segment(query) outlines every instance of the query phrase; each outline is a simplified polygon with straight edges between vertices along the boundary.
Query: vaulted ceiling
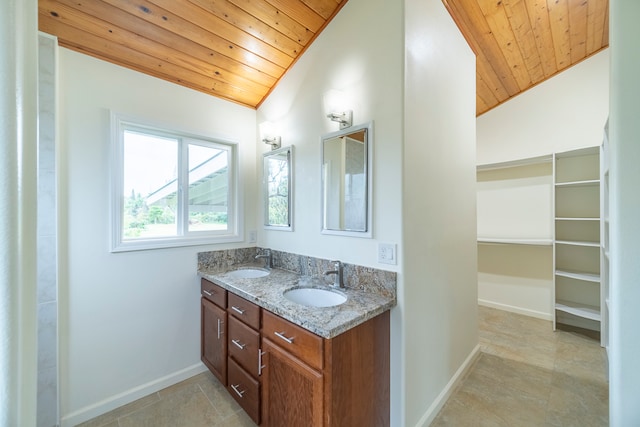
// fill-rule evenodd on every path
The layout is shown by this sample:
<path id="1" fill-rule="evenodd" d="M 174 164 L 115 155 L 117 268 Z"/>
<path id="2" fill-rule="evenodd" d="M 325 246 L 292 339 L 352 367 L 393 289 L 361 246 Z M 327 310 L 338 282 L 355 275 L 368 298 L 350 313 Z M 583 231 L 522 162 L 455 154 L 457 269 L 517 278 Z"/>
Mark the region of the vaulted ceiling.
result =
<path id="1" fill-rule="evenodd" d="M 39 30 L 58 36 L 59 45 L 114 63 L 222 98 L 255 108 L 262 101 L 284 73 L 348 0 L 39 0 Z"/>
<path id="2" fill-rule="evenodd" d="M 41 31 L 55 35 L 62 46 L 215 96 L 255 108 L 270 92 L 282 76 L 340 10 L 348 0 L 39 0 L 39 27 Z M 442 0 L 477 56 L 477 114 L 481 114 L 600 50 L 608 45 L 608 0 Z"/>
<path id="3" fill-rule="evenodd" d="M 476 114 L 481 114 L 560 72 L 608 46 L 608 0 L 442 0 L 477 57 L 476 87 Z"/>

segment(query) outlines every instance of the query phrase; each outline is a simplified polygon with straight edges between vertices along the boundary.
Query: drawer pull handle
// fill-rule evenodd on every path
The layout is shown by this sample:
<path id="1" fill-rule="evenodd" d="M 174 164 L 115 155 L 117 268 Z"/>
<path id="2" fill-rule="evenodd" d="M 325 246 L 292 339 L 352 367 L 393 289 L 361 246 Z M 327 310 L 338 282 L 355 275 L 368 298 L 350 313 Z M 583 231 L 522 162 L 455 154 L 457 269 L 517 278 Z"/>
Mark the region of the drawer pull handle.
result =
<path id="1" fill-rule="evenodd" d="M 239 341 L 239 340 L 232 339 L 232 343 L 236 345 L 239 349 L 243 350 L 245 348 L 246 344 L 241 344 Z"/>
<path id="2" fill-rule="evenodd" d="M 242 315 L 245 313 L 245 310 L 242 309 L 235 306 L 230 307 L 236 312 Z"/>
<path id="3" fill-rule="evenodd" d="M 206 290 L 203 289 L 203 293 L 208 296 L 213 296 L 213 293 L 215 292 L 210 292 Z"/>
<path id="4" fill-rule="evenodd" d="M 258 349 L 258 376 L 261 376 L 262 370 L 266 365 L 263 365 L 262 362 L 262 356 L 266 353 L 260 350 L 262 349 Z"/>
<path id="5" fill-rule="evenodd" d="M 236 385 L 233 385 L 232 383 L 231 387 L 235 392 L 238 396 L 242 398 L 244 393 L 246 392 L 246 390 L 242 390 L 242 391 L 239 390 L 240 384 Z"/>
<path id="6" fill-rule="evenodd" d="M 217 339 L 221 339 L 221 335 L 223 334 L 222 329 L 222 324 L 224 323 L 219 317 L 217 320 Z"/>
<path id="7" fill-rule="evenodd" d="M 280 338 L 286 342 L 293 345 L 294 337 L 288 338 L 283 334 L 286 332 L 282 331 L 284 332 L 274 332 L 275 335 Z"/>

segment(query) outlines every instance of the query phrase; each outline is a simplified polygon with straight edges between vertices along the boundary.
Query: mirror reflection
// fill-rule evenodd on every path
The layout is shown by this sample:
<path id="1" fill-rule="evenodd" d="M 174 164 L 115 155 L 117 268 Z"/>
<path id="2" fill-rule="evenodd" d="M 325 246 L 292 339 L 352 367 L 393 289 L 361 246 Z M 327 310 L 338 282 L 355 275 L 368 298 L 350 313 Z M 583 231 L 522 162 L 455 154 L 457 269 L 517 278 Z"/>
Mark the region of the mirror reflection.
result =
<path id="1" fill-rule="evenodd" d="M 289 146 L 268 152 L 263 155 L 264 205 L 264 220 L 265 228 L 292 231 L 292 200 L 291 196 L 292 192 L 292 159 L 293 147 Z"/>
<path id="2" fill-rule="evenodd" d="M 322 139 L 322 181 L 323 185 L 322 200 L 322 232 L 326 234 L 338 234 L 362 237 L 371 237 L 371 184 L 370 167 L 371 163 L 370 148 L 370 142 L 371 124 L 355 126 L 326 135 Z"/>

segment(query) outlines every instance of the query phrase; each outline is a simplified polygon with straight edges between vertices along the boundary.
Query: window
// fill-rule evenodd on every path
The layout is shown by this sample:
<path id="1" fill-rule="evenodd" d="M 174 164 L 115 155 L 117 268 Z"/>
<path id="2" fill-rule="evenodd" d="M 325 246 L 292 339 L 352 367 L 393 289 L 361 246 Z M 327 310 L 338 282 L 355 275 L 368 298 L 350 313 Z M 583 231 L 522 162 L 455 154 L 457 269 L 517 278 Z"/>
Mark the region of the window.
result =
<path id="1" fill-rule="evenodd" d="M 239 241 L 236 199 L 236 146 L 230 143 L 135 123 L 117 115 L 113 115 L 114 141 L 112 246 L 112 251 L 121 251 L 224 242 Z"/>

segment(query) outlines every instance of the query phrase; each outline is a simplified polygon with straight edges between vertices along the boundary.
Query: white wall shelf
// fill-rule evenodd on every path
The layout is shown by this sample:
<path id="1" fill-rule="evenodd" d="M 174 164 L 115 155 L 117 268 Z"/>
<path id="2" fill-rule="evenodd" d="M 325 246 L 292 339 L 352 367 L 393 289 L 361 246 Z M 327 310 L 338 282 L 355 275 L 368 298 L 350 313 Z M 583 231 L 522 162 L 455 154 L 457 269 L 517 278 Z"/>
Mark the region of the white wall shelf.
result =
<path id="1" fill-rule="evenodd" d="M 596 247 L 600 247 L 600 242 L 580 241 L 558 240 L 556 240 L 556 244 L 570 245 L 575 246 Z"/>
<path id="2" fill-rule="evenodd" d="M 501 238 L 484 238 L 478 237 L 478 244 L 504 244 L 523 245 L 546 246 L 550 246 L 554 243 L 552 239 L 523 239 Z"/>
<path id="3" fill-rule="evenodd" d="M 549 163 L 553 161 L 553 155 L 545 155 L 543 156 L 525 158 L 502 162 L 489 163 L 477 165 L 477 171 L 482 171 L 515 167 L 530 165 L 534 164 Z"/>
<path id="4" fill-rule="evenodd" d="M 600 182 L 599 178 L 598 180 L 594 179 L 595 180 L 570 181 L 572 182 L 559 182 L 554 185 L 557 187 L 569 187 L 590 186 L 598 186 Z"/>
<path id="5" fill-rule="evenodd" d="M 604 128 L 603 142 L 600 148 L 600 216 L 602 220 L 600 223 L 600 241 L 601 245 L 600 252 L 600 271 L 601 281 L 600 290 L 601 294 L 600 297 L 604 304 L 601 304 L 601 345 L 607 349 L 607 355 L 608 353 L 610 337 L 609 329 L 610 297 L 610 252 L 609 230 L 610 226 L 609 219 L 609 154 L 608 131 L 608 121 Z"/>
<path id="6" fill-rule="evenodd" d="M 554 269 L 554 330 L 559 323 L 602 331 L 603 308 L 605 303 L 602 297 L 601 270 L 602 249 L 601 196 L 600 151 L 599 147 L 591 147 L 583 149 L 555 154 L 554 161 L 555 216 Z"/>
<path id="7" fill-rule="evenodd" d="M 604 300 L 601 296 L 601 260 L 609 248 L 603 248 L 601 198 L 601 189 L 607 178 L 600 175 L 600 147 L 587 148 L 511 161 L 477 165 L 478 189 L 478 222 L 479 286 L 478 293 L 480 302 L 536 314 L 547 312 L 555 330 L 557 322 L 594 330 L 602 329 Z M 538 306 L 533 309 L 531 300 L 537 298 Z M 540 307 L 540 297 L 544 294 L 547 298 Z"/>
<path id="8" fill-rule="evenodd" d="M 596 283 L 600 283 L 600 276 L 596 274 L 587 273 L 571 271 L 561 270 L 556 270 L 555 275 L 569 278 L 577 280 L 587 281 Z"/>
<path id="9" fill-rule="evenodd" d="M 478 267 L 478 300 L 480 304 L 548 320 L 552 320 L 553 310 L 550 297 L 553 285 L 553 267 L 552 263 L 554 218 L 553 207 L 554 182 L 553 177 L 553 155 L 548 155 L 477 165 Z"/>
<path id="10" fill-rule="evenodd" d="M 558 221 L 594 221 L 599 222 L 601 218 L 597 217 L 556 217 L 557 222 Z"/>
<path id="11" fill-rule="evenodd" d="M 578 317 L 596 321 L 600 321 L 601 319 L 600 308 L 596 306 L 581 305 L 570 301 L 562 300 L 557 300 L 555 305 L 555 309 L 564 312 L 571 314 Z"/>

